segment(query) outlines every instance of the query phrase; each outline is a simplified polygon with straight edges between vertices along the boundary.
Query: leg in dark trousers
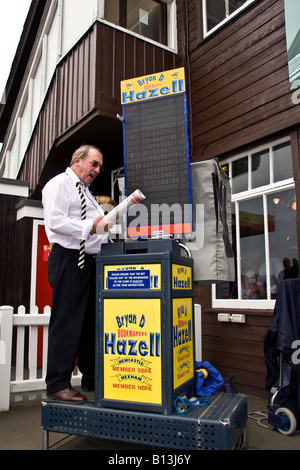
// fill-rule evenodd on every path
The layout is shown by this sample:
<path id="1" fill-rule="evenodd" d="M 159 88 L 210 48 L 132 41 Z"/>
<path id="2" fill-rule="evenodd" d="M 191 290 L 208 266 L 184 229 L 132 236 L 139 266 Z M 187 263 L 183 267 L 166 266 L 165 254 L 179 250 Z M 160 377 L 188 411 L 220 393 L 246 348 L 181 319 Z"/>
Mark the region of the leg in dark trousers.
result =
<path id="1" fill-rule="evenodd" d="M 96 324 L 95 326 L 96 290 L 95 286 L 96 274 L 96 265 L 94 259 L 86 259 L 87 266 L 91 273 L 91 279 L 89 285 L 89 298 L 88 298 L 86 311 L 77 356 L 78 366 L 83 375 L 82 380 L 82 385 L 85 390 L 94 389 L 95 381 L 95 332 Z"/>
<path id="2" fill-rule="evenodd" d="M 54 393 L 70 387 L 70 381 L 80 343 L 83 350 L 84 346 L 84 341 L 82 337 L 83 326 L 85 322 L 87 307 L 91 295 L 93 295 L 94 287 L 90 293 L 90 286 L 94 286 L 95 280 L 94 274 L 90 264 L 95 262 L 92 257 L 88 257 L 86 266 L 80 270 L 77 265 L 78 261 L 78 251 L 66 249 L 60 246 L 55 244 L 52 248 L 49 258 L 48 265 L 48 271 L 49 281 L 52 288 L 52 309 L 49 329 L 48 352 L 48 366 L 46 380 L 48 393 Z M 88 328 L 85 326 L 84 330 L 90 332 L 83 335 L 87 340 L 90 335 L 92 327 Z M 82 367 L 85 367 L 86 358 L 84 358 Z M 95 307 L 93 313 L 90 318 L 94 318 L 95 312 Z"/>

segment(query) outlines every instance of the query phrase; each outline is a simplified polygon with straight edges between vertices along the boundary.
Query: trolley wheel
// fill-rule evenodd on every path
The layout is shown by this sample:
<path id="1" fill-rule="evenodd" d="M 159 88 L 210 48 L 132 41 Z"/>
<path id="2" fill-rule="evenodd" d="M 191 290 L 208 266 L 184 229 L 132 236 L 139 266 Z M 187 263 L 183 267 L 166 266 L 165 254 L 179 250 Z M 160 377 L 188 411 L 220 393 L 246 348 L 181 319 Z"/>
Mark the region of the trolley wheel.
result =
<path id="1" fill-rule="evenodd" d="M 279 432 L 285 435 L 289 435 L 293 434 L 296 430 L 297 425 L 295 416 L 294 415 L 291 410 L 287 408 L 281 407 L 283 408 L 278 408 L 275 412 L 276 415 L 281 415 L 282 417 L 286 417 L 289 419 L 289 423 L 285 425 L 285 427 L 281 429 L 277 428 Z"/>

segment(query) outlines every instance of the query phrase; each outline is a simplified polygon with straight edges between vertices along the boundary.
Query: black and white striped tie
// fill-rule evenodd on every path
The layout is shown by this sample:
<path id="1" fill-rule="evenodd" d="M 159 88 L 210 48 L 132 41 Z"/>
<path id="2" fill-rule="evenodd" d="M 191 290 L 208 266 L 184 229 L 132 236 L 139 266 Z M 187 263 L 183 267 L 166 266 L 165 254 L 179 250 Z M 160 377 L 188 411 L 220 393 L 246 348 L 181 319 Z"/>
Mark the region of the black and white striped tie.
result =
<path id="1" fill-rule="evenodd" d="M 77 188 L 79 193 L 81 204 L 81 220 L 87 219 L 86 218 L 86 201 L 82 190 L 80 184 L 80 182 L 77 182 L 76 185 Z M 78 266 L 81 270 L 84 266 L 85 258 L 85 240 L 80 240 L 80 244 L 79 257 Z"/>

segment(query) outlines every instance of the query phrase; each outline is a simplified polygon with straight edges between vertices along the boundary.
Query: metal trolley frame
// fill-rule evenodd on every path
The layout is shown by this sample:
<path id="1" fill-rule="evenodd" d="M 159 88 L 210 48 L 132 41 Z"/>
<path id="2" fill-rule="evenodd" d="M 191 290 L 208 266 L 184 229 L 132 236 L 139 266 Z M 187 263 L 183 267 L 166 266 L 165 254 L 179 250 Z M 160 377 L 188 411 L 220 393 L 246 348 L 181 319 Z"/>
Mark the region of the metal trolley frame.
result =
<path id="1" fill-rule="evenodd" d="M 42 402 L 43 450 L 49 449 L 49 433 L 52 432 L 120 441 L 125 441 L 130 444 L 150 445 L 156 448 L 165 448 L 177 450 L 225 450 L 240 449 L 245 446 L 245 431 L 247 420 L 247 401 L 245 396 L 237 394 L 216 393 L 209 398 L 210 404 L 202 407 L 189 407 L 186 413 L 167 415 L 103 408 L 99 408 L 91 401 L 81 405 L 77 405 L 47 400 Z"/>

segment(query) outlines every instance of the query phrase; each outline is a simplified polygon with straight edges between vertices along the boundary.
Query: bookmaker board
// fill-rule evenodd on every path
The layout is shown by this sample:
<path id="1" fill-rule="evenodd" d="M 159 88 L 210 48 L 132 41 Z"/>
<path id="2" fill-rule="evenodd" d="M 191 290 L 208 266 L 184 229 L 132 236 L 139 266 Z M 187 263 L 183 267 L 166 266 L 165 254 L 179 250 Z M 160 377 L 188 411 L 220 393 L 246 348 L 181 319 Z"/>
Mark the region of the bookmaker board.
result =
<path id="1" fill-rule="evenodd" d="M 95 401 L 100 406 L 105 407 L 157 412 L 164 414 L 172 414 L 174 407 L 174 399 L 194 385 L 195 376 L 194 357 L 194 305 L 193 296 L 192 259 L 181 255 L 179 244 L 174 240 L 145 240 L 134 242 L 106 244 L 97 259 L 97 270 L 99 306 L 96 333 L 98 349 L 97 353 Z"/>
<path id="2" fill-rule="evenodd" d="M 150 236 L 190 233 L 192 229 L 191 193 L 190 182 L 186 92 L 184 67 L 147 76 L 132 79 L 121 82 L 121 97 L 123 109 L 123 126 L 124 146 L 125 180 L 127 194 L 131 194 L 138 187 L 146 197 L 143 204 L 147 210 L 140 215 L 141 221 L 138 232 L 134 223 L 134 217 L 128 216 L 127 225 L 127 233 L 129 237 L 136 235 L 150 237 Z"/>

